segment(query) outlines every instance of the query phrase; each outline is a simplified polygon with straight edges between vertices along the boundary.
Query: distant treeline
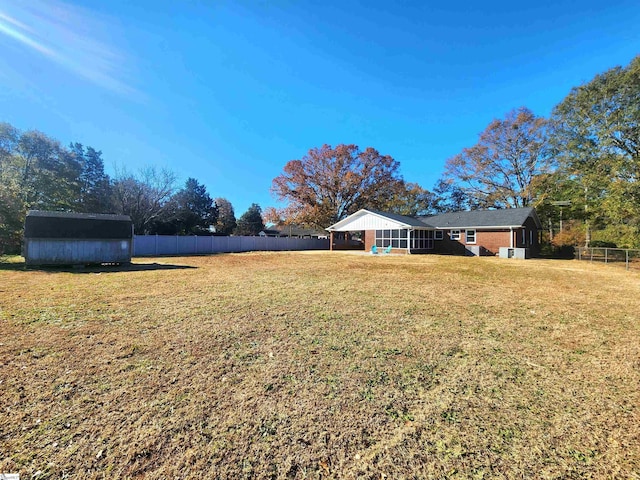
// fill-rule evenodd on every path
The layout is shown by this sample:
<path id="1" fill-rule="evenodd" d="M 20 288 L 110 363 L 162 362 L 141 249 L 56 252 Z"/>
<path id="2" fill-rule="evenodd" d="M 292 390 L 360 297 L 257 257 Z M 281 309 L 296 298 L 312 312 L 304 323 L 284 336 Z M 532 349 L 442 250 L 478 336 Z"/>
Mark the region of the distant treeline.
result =
<path id="1" fill-rule="evenodd" d="M 524 107 L 508 114 L 505 119 L 493 121 L 480 136 L 478 144 L 463 151 L 447 161 L 444 180 L 465 195 L 468 204 L 487 207 L 535 206 L 547 229 L 549 239 L 554 245 L 602 244 L 640 248 L 640 55 L 624 67 L 615 67 L 595 76 L 590 82 L 573 88 L 565 99 L 556 106 L 548 119 L 536 117 Z"/>
<path id="2" fill-rule="evenodd" d="M 517 108 L 490 123 L 479 136 L 478 142 L 447 160 L 443 174 L 432 191 L 404 182 L 398 173 L 399 165 L 392 157 L 380 155 L 373 147 L 362 150 L 353 145 L 324 146 L 311 149 L 303 158 L 287 162 L 282 174 L 273 180 L 273 191 L 289 205 L 282 210 L 282 216 L 327 226 L 363 207 L 374 208 L 407 215 L 484 208 L 535 207 L 544 225 L 546 240 L 557 247 L 594 243 L 640 248 L 640 55 L 625 67 L 616 67 L 596 76 L 590 82 L 576 87 L 554 108 L 550 118 L 539 117 L 526 107 Z"/>
<path id="3" fill-rule="evenodd" d="M 134 173 L 121 168 L 113 177 L 106 175 L 101 151 L 75 143 L 66 147 L 56 140 L 38 131 L 21 131 L 7 123 L 0 123 L 0 253 L 19 253 L 25 216 L 29 209 L 79 212 L 84 213 L 110 213 L 131 215 L 136 234 L 214 234 L 228 235 L 232 233 L 254 235 L 264 229 L 260 207 L 256 203 L 237 221 L 231 202 L 223 198 L 211 198 L 204 185 L 190 177 L 181 189 L 176 187 L 177 177 L 172 171 L 150 167 Z"/>
<path id="4" fill-rule="evenodd" d="M 287 204 L 283 209 L 268 208 L 264 216 L 269 222 L 305 225 L 323 228 L 362 208 L 372 208 L 407 215 L 425 215 L 439 212 L 483 208 L 536 207 L 545 228 L 547 240 L 557 247 L 595 243 L 634 248 L 640 247 L 640 55 L 624 67 L 615 67 L 595 76 L 589 83 L 575 87 L 553 110 L 550 118 L 539 117 L 523 106 L 490 123 L 480 135 L 477 143 L 448 159 L 442 176 L 431 191 L 401 178 L 399 162 L 369 147 L 361 151 L 355 144 L 312 148 L 303 158 L 286 162 L 282 173 L 273 180 L 272 193 Z M 176 175 L 152 166 L 135 173 L 119 169 L 112 178 L 105 173 L 101 152 L 76 142 L 67 147 L 38 131 L 20 131 L 8 123 L 0 123 L 0 253 L 18 252 L 27 209 L 126 214 L 131 216 L 137 234 L 201 234 L 205 233 L 255 235 L 265 228 L 261 207 L 255 203 L 236 221 L 232 204 L 224 198 L 213 199 L 196 179 L 190 177 L 181 189 L 176 188 Z"/>

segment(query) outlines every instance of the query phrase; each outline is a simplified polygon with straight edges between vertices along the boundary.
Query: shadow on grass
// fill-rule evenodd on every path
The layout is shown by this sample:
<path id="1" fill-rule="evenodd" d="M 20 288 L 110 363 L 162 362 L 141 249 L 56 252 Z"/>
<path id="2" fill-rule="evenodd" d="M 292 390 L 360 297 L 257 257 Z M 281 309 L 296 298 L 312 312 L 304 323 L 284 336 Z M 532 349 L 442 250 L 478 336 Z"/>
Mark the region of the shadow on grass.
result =
<path id="1" fill-rule="evenodd" d="M 196 269 L 196 266 L 153 263 L 148 263 L 144 264 L 138 263 L 114 265 L 109 264 L 99 265 L 91 265 L 85 266 L 81 265 L 33 266 L 15 262 L 7 263 L 0 262 L 0 270 L 27 271 L 38 271 L 46 273 L 75 273 L 79 274 L 102 273 L 135 272 L 146 271 L 169 270 Z"/>

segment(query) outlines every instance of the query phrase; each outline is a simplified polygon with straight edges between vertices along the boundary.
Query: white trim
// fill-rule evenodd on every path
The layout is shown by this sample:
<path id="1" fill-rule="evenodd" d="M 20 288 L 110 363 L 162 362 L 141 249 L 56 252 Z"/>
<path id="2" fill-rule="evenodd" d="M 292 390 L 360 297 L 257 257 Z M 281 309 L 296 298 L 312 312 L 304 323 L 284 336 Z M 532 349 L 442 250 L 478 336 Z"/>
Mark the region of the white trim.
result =
<path id="1" fill-rule="evenodd" d="M 432 227 L 436 230 L 453 230 L 458 229 L 463 230 L 467 229 L 486 230 L 500 229 L 517 228 L 521 228 L 525 225 L 513 225 L 491 226 L 485 226 L 469 225 L 467 226 L 459 226 L 451 227 L 453 226 L 441 227 Z"/>
<path id="2" fill-rule="evenodd" d="M 383 219 L 396 225 L 400 228 L 406 229 L 415 227 L 403 222 L 399 222 L 399 221 L 384 215 L 364 209 L 361 209 L 327 228 L 324 230 L 331 231 L 350 231 L 348 230 L 339 230 L 344 226 L 365 215 L 371 215 L 377 218 Z"/>
<path id="3" fill-rule="evenodd" d="M 465 229 L 465 244 L 476 244 L 477 242 L 477 230 L 475 229 Z M 471 231 L 473 231 L 473 241 L 469 241 L 468 234 Z"/>

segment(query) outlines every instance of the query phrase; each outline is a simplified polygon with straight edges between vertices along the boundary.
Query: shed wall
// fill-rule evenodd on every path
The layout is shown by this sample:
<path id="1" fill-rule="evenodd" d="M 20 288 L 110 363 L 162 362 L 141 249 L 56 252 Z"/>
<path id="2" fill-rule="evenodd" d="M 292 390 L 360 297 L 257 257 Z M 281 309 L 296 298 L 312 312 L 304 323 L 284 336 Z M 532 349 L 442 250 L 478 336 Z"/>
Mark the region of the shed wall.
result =
<path id="1" fill-rule="evenodd" d="M 55 239 L 25 238 L 24 251 L 26 265 L 68 265 L 98 263 L 127 263 L 131 261 L 132 245 L 132 240 L 128 239 L 97 240 L 89 239 Z"/>

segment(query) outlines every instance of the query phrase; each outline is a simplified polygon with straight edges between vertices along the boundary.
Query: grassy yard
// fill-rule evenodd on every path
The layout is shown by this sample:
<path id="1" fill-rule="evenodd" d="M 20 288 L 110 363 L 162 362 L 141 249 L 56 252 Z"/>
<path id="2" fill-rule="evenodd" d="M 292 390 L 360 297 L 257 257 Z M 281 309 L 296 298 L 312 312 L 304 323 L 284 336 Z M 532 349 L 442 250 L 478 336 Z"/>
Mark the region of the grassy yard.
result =
<path id="1" fill-rule="evenodd" d="M 177 258 L 138 259 L 130 269 L 72 270 L 26 270 L 19 264 L 0 264 L 0 473 L 19 472 L 22 478 L 338 478 L 640 478 L 640 274 L 620 268 L 574 261 L 512 260 L 434 256 L 373 256 L 325 252 L 317 253 L 259 253 Z"/>

